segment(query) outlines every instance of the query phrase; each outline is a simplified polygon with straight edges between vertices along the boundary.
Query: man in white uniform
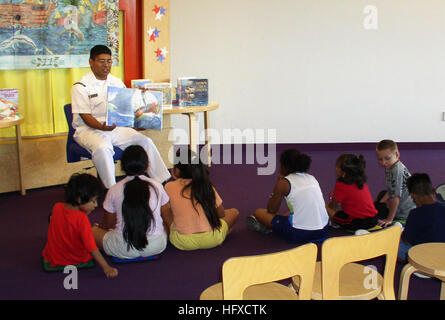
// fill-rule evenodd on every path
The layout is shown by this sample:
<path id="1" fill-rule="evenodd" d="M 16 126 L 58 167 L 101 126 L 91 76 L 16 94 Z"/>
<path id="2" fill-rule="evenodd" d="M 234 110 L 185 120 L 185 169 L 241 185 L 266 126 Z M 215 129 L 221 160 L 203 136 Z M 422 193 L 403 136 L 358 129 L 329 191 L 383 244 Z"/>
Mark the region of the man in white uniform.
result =
<path id="1" fill-rule="evenodd" d="M 71 92 L 73 119 L 73 128 L 75 129 L 74 140 L 92 154 L 92 160 L 104 185 L 108 189 L 116 183 L 115 176 L 115 165 L 113 159 L 113 145 L 123 150 L 130 145 L 141 145 L 147 152 L 149 159 L 149 176 L 161 183 L 168 180 L 171 176 L 156 147 L 151 139 L 129 127 L 118 127 L 114 124 L 110 126 L 106 125 L 107 91 L 107 86 L 125 87 L 124 82 L 110 74 L 112 63 L 111 50 L 107 47 L 100 44 L 91 49 L 89 62 L 91 69 L 81 80 L 73 85 Z"/>

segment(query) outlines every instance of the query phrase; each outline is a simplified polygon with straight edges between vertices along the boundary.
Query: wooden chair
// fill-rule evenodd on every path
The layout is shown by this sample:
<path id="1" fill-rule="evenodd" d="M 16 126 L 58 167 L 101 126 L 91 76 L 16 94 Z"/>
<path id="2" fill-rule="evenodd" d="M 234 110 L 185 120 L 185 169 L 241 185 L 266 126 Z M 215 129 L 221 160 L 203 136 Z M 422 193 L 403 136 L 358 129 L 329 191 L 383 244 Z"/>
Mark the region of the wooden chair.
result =
<path id="1" fill-rule="evenodd" d="M 436 278 L 442 281 L 441 286 L 440 299 L 445 301 L 445 243 L 424 243 L 412 247 L 408 252 L 408 262 L 402 270 L 399 282 L 399 291 L 398 295 L 400 300 L 407 300 L 410 278 L 413 272 L 418 271 Z"/>
<path id="2" fill-rule="evenodd" d="M 382 230 L 363 235 L 338 237 L 330 238 L 323 243 L 321 255 L 322 257 L 321 262 L 317 263 L 313 286 L 312 299 L 335 300 L 364 300 L 376 298 L 383 299 L 395 299 L 394 287 L 393 283 L 399 243 L 401 234 L 401 230 L 399 226 L 392 226 Z M 385 267 L 383 276 L 376 270 L 364 265 L 355 262 L 371 259 L 382 255 L 386 255 Z M 291 284 L 295 290 L 299 290 L 299 279 L 294 277 Z"/>
<path id="3" fill-rule="evenodd" d="M 224 262 L 222 270 L 222 283 L 218 283 L 208 288 L 201 293 L 200 300 L 293 300 L 306 300 L 310 299 L 317 255 L 317 247 L 314 243 L 309 243 L 296 248 L 276 253 L 252 256 L 230 258 Z M 298 275 L 301 279 L 302 286 L 298 296 L 293 289 L 291 289 L 281 284 L 274 282 L 292 277 Z"/>

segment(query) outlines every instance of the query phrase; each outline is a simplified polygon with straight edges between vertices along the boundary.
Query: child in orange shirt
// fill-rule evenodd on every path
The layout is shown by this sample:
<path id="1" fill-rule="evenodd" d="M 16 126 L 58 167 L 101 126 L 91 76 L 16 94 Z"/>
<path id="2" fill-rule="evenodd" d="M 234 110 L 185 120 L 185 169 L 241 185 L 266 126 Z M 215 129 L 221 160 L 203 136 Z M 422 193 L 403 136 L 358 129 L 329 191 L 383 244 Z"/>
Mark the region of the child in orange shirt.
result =
<path id="1" fill-rule="evenodd" d="M 118 270 L 109 266 L 103 257 L 96 245 L 88 216 L 97 206 L 97 199 L 102 189 L 100 182 L 94 176 L 87 174 L 73 174 L 65 188 L 65 203 L 56 203 L 53 208 L 48 231 L 48 238 L 47 243 L 43 251 L 43 263 L 45 271 L 52 271 L 61 267 L 69 265 L 74 265 L 80 267 L 88 265 L 93 258 L 102 268 L 107 277 L 116 277 L 118 274 Z"/>
<path id="2" fill-rule="evenodd" d="M 171 243 L 177 248 L 183 250 L 192 250 L 210 248 L 218 246 L 223 242 L 238 218 L 239 213 L 237 209 L 225 209 L 222 205 L 222 200 L 214 188 L 209 178 L 208 172 L 195 153 L 187 149 L 187 151 L 182 150 L 182 158 L 180 150 L 176 153 L 175 167 L 174 165 L 173 174 L 177 179 L 166 184 L 165 189 L 170 199 L 171 207 L 171 215 L 164 220 L 166 228 L 169 232 L 169 238 Z"/>

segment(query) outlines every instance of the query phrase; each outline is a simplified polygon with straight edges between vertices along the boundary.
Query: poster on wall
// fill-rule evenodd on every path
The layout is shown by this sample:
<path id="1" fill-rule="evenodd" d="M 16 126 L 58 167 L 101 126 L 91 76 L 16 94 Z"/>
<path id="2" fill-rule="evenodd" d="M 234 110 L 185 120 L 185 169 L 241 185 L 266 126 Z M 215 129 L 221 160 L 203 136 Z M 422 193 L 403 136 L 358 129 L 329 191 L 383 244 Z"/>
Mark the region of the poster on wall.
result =
<path id="1" fill-rule="evenodd" d="M 113 52 L 113 64 L 118 66 L 118 53 L 119 43 L 118 39 L 119 23 L 119 0 L 11 0 L 9 1 L 0 1 L 0 69 L 38 69 L 84 67 L 89 67 L 89 51 L 94 45 L 101 44 L 108 45 Z"/>

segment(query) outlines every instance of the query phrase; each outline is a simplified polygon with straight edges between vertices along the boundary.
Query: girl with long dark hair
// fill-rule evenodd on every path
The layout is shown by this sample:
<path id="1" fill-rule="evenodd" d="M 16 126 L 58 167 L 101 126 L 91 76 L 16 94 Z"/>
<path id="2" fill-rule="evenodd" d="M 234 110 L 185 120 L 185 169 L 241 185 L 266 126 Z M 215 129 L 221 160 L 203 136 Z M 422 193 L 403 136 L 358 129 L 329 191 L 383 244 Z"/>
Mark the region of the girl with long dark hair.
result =
<path id="1" fill-rule="evenodd" d="M 110 188 L 103 203 L 103 207 L 106 212 L 101 223 L 92 229 L 97 243 L 107 254 L 122 259 L 132 259 L 140 257 L 145 257 L 157 254 L 165 250 L 167 243 L 167 235 L 163 226 L 163 217 L 169 214 L 170 207 L 169 198 L 161 184 L 145 175 L 149 166 L 148 156 L 143 148 L 137 145 L 133 145 L 126 148 L 122 154 L 121 165 L 126 177 Z"/>
<path id="2" fill-rule="evenodd" d="M 222 205 L 222 200 L 213 186 L 209 178 L 209 174 L 206 168 L 195 153 L 188 149 L 186 150 L 177 150 L 173 174 L 176 180 L 169 182 L 165 185 L 165 189 L 170 199 L 172 216 L 164 222 L 168 225 L 170 242 L 179 249 L 184 250 L 193 250 L 198 249 L 211 248 L 219 245 L 223 242 L 237 220 L 239 213 L 237 209 L 225 209 Z"/>

